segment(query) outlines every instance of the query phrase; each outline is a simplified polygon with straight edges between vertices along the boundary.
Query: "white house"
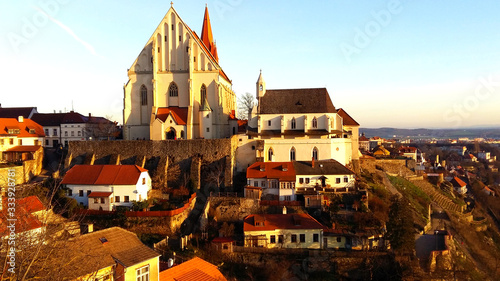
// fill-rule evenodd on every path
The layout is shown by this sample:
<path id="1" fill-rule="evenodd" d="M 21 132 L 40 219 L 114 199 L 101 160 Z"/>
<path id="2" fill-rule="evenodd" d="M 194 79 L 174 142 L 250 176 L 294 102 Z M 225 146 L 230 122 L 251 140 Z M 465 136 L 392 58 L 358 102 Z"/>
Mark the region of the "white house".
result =
<path id="1" fill-rule="evenodd" d="M 308 214 L 283 214 L 253 214 L 244 218 L 244 247 L 281 248 L 299 248 L 318 249 L 322 248 L 323 234 L 324 226 Z"/>
<path id="2" fill-rule="evenodd" d="M 256 198 L 265 200 L 296 201 L 295 192 L 295 184 L 296 180 L 294 167 L 291 162 L 256 162 L 247 168 L 247 186 L 245 186 L 245 197 L 250 198 Z"/>
<path id="3" fill-rule="evenodd" d="M 295 184 L 297 193 L 302 193 L 306 191 L 327 192 L 342 193 L 354 191 L 355 183 L 355 173 L 351 170 L 347 168 L 336 160 L 330 159 L 332 160 L 314 161 L 297 161 L 293 162 L 294 169 L 296 174 L 296 182 Z"/>
<path id="4" fill-rule="evenodd" d="M 131 207 L 133 201 L 139 201 L 148 200 L 151 188 L 151 179 L 147 170 L 135 165 L 74 165 L 66 174 L 62 182 L 68 190 L 68 196 L 76 199 L 79 204 L 95 210 L 112 210 L 119 206 Z"/>

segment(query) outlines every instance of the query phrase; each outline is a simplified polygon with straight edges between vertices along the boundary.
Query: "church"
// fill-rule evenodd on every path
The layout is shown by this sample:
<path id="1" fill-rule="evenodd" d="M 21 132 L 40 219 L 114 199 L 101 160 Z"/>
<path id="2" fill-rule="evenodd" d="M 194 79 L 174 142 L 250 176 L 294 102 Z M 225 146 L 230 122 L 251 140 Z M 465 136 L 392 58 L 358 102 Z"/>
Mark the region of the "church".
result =
<path id="1" fill-rule="evenodd" d="M 202 139 L 225 138 L 237 134 L 238 124 L 235 116 L 236 102 L 236 96 L 232 89 L 232 82 L 228 77 L 219 64 L 217 48 L 213 37 L 208 10 L 206 6 L 201 33 L 201 37 L 182 20 L 172 5 L 128 71 L 129 80 L 124 86 L 123 137 L 128 140 Z"/>
<path id="2" fill-rule="evenodd" d="M 359 125 L 343 108 L 336 109 L 326 88 L 284 89 L 268 90 L 261 71 L 256 84 L 256 95 L 257 103 L 249 117 L 247 132 L 249 138 L 263 141 L 263 145 L 256 152 L 256 160 L 263 162 L 275 162 L 323 160 L 335 159 L 342 164 L 353 167 L 359 159 L 359 147 L 358 143 Z"/>

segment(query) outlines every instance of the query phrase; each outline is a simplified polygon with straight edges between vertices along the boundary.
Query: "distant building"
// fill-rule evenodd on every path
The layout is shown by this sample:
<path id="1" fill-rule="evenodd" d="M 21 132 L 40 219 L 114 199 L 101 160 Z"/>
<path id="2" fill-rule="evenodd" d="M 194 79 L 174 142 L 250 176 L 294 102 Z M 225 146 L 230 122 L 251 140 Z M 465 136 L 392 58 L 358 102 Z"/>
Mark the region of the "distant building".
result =
<path id="1" fill-rule="evenodd" d="M 36 107 L 2 107 L 0 103 L 0 118 L 16 118 L 16 119 L 20 116 L 21 116 L 26 119 L 31 119 L 34 114 L 38 112 Z"/>
<path id="2" fill-rule="evenodd" d="M 43 151 L 42 145 L 43 146 L 45 135 L 42 126 L 30 119 L 25 119 L 22 115 L 17 118 L 0 118 L 0 146 L 1 160 L 4 162 L 10 162 L 30 160 L 35 159 L 36 152 Z M 40 157 L 43 159 L 43 152 Z"/>
<path id="3" fill-rule="evenodd" d="M 115 209 L 120 206 L 131 208 L 133 201 L 138 201 L 148 200 L 151 189 L 151 179 L 147 170 L 135 165 L 74 165 L 66 174 L 61 182 L 68 190 L 68 197 L 74 198 L 81 206 L 88 206 L 89 209 L 110 211 Z"/>
<path id="4" fill-rule="evenodd" d="M 381 146 L 383 145 L 379 146 L 373 150 L 373 155 L 377 157 L 383 157 L 390 156 L 390 152 L 383 146 Z"/>
<path id="5" fill-rule="evenodd" d="M 364 133 L 363 132 L 361 137 L 359 137 L 359 147 L 360 151 L 365 152 L 369 152 L 370 150 L 370 142 L 369 138 L 366 137 Z"/>
<path id="6" fill-rule="evenodd" d="M 459 178 L 458 177 L 454 177 L 450 182 L 451 182 L 455 190 L 460 194 L 465 194 L 467 191 L 467 184 Z"/>
<path id="7" fill-rule="evenodd" d="M 308 214 L 253 214 L 244 218 L 244 247 L 284 248 L 293 248 L 316 249 L 322 248 L 323 232 L 324 226 Z"/>

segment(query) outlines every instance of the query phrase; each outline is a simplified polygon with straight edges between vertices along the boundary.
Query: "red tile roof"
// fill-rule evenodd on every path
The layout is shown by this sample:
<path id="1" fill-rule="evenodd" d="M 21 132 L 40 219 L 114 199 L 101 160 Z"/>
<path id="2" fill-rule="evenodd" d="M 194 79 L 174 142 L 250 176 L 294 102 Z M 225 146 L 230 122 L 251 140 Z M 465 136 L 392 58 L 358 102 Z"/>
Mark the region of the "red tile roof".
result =
<path id="1" fill-rule="evenodd" d="M 165 122 L 169 115 L 173 115 L 172 116 L 177 125 L 186 125 L 188 113 L 188 108 L 175 107 L 171 107 L 165 108 L 161 107 L 163 108 L 158 108 L 157 114 L 157 118 L 161 120 L 163 122 Z"/>
<path id="2" fill-rule="evenodd" d="M 402 146 L 399 148 L 399 152 L 402 153 L 415 153 L 417 150 L 417 148 L 413 147 L 406 146 Z"/>
<path id="3" fill-rule="evenodd" d="M 290 162 L 256 162 L 247 168 L 247 178 L 257 178 L 278 179 L 284 181 L 295 181 L 295 172 L 294 165 Z"/>
<path id="4" fill-rule="evenodd" d="M 61 184 L 99 185 L 106 185 L 110 184 L 117 185 L 136 185 L 142 172 L 147 172 L 147 170 L 135 165 L 75 165 L 67 172 Z"/>
<path id="5" fill-rule="evenodd" d="M 40 211 L 45 210 L 45 206 L 43 204 L 37 196 L 33 195 L 28 197 L 22 198 L 17 200 L 16 205 L 20 206 L 26 210 L 29 214 Z"/>
<path id="6" fill-rule="evenodd" d="M 212 240 L 213 243 L 230 243 L 235 241 L 234 239 L 227 237 L 217 237 Z"/>
<path id="7" fill-rule="evenodd" d="M 311 216 L 308 214 L 273 214 L 255 215 L 256 214 L 245 217 L 244 222 L 244 231 L 270 231 L 278 229 L 324 229 L 325 227 Z M 255 221 L 264 222 L 262 226 L 256 226 Z"/>
<path id="8" fill-rule="evenodd" d="M 160 272 L 159 280 L 163 281 L 217 281 L 215 280 L 222 281 L 227 280 L 219 271 L 216 266 L 198 257 L 194 257 L 194 258 L 190 260 L 175 266 L 169 269 Z"/>
<path id="9" fill-rule="evenodd" d="M 344 109 L 341 108 L 337 110 L 337 112 L 343 119 L 343 125 L 354 126 L 359 126 L 359 123 L 354 120 Z"/>
<path id="10" fill-rule="evenodd" d="M 3 208 L 2 212 L 0 212 L 0 228 L 1 238 L 8 234 L 7 224 L 7 219 L 16 219 L 15 224 L 15 233 L 17 234 L 36 229 L 41 228 L 43 225 L 39 220 L 24 208 L 19 206 L 15 209 L 15 213 L 11 217 L 7 208 Z"/>
<path id="11" fill-rule="evenodd" d="M 32 146 L 26 145 L 28 146 L 17 146 L 10 148 L 6 150 L 4 151 L 6 152 L 34 152 L 38 151 L 41 147 L 42 146 Z"/>
<path id="12" fill-rule="evenodd" d="M 363 136 L 359 137 L 359 141 L 369 141 L 369 140 L 366 136 L 362 135 Z"/>
<path id="13" fill-rule="evenodd" d="M 93 198 L 108 197 L 113 193 L 111 192 L 91 192 L 88 196 L 89 198 Z"/>
<path id="14" fill-rule="evenodd" d="M 19 138 L 26 137 L 45 137 L 44 131 L 42 126 L 35 122 L 30 119 L 24 118 L 22 123 L 18 122 L 18 119 L 14 118 L 0 118 L 0 135 L 15 136 Z M 19 129 L 19 134 L 9 134 L 8 129 Z M 35 131 L 34 133 L 30 133 L 30 129 L 34 129 Z"/>
<path id="15" fill-rule="evenodd" d="M 453 185 L 454 186 L 462 187 L 467 185 L 466 183 L 459 178 L 458 177 L 454 177 L 451 181 L 451 182 Z"/>

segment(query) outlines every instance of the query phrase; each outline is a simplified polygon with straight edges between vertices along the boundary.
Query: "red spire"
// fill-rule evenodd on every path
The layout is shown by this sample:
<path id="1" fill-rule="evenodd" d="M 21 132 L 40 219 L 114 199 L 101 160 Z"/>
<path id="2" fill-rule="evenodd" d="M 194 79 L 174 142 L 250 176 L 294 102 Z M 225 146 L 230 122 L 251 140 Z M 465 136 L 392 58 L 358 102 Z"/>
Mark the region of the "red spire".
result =
<path id="1" fill-rule="evenodd" d="M 208 11 L 208 7 L 206 5 L 201 35 L 201 39 L 209 51 L 215 58 L 218 62 L 218 58 L 216 48 L 214 43 L 213 38 L 210 20 Z"/>

